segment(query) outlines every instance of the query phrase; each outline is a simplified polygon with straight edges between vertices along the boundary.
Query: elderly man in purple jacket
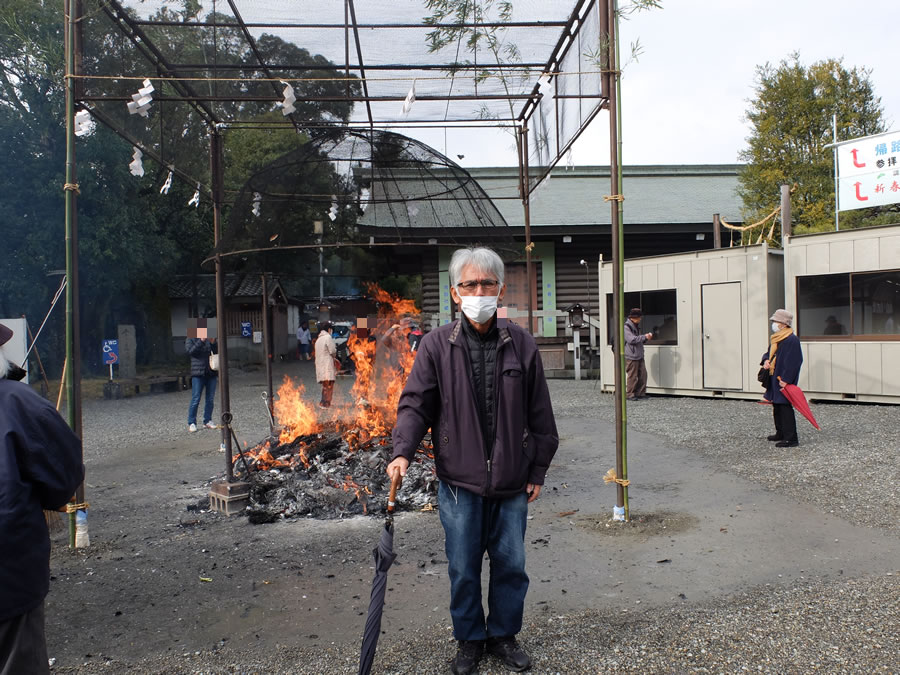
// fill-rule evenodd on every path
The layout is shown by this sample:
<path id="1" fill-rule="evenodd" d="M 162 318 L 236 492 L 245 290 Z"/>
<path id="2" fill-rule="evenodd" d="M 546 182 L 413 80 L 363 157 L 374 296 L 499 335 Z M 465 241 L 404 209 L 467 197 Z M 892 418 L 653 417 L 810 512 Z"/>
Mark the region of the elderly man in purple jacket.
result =
<path id="1" fill-rule="evenodd" d="M 529 668 L 532 660 L 515 639 L 521 629 L 525 597 L 529 581 L 525 571 L 524 537 L 529 503 L 537 499 L 558 444 L 558 435 L 538 347 L 530 334 L 513 323 L 496 317 L 498 303 L 505 293 L 503 261 L 487 247 L 456 250 L 450 264 L 451 295 L 464 316 L 425 335 L 399 403 L 397 421 L 393 432 L 394 456 L 387 468 L 389 476 L 404 475 L 424 434 L 431 429 L 439 488 L 439 505 L 451 581 L 451 614 L 459 650 L 451 663 L 451 673 L 474 673 L 485 650 L 501 659 L 507 668 L 518 672 Z M 482 603 L 481 572 L 484 552 L 491 558 L 487 618 Z"/>

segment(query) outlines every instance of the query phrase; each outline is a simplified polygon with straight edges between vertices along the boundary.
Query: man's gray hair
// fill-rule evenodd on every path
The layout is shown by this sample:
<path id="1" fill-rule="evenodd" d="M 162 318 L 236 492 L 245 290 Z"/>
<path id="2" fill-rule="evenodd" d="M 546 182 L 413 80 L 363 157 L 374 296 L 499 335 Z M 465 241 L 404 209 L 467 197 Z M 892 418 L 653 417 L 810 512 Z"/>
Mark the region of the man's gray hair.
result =
<path id="1" fill-rule="evenodd" d="M 0 345 L 0 379 L 6 378 L 9 371 L 10 364 L 4 352 L 4 347 Z"/>
<path id="2" fill-rule="evenodd" d="M 470 247 L 463 249 L 458 249 L 452 255 L 449 267 L 450 284 L 455 287 L 458 282 L 463 268 L 470 265 L 481 272 L 492 274 L 502 286 L 504 282 L 504 263 L 497 253 L 487 247 Z"/>

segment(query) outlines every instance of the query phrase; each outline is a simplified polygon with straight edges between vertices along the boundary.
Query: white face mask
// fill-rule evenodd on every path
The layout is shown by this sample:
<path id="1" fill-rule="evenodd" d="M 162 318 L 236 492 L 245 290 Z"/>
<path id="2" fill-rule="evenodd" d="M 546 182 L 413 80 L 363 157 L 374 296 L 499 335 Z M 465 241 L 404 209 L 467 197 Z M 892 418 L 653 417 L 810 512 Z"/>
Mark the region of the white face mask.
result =
<path id="1" fill-rule="evenodd" d="M 772 332 L 774 333 L 779 331 L 780 329 L 780 324 L 776 322 L 772 322 L 771 327 Z"/>
<path id="2" fill-rule="evenodd" d="M 479 324 L 483 324 L 490 320 L 497 310 L 498 302 L 498 296 L 464 296 L 460 295 L 460 304 L 462 312 L 472 321 Z"/>

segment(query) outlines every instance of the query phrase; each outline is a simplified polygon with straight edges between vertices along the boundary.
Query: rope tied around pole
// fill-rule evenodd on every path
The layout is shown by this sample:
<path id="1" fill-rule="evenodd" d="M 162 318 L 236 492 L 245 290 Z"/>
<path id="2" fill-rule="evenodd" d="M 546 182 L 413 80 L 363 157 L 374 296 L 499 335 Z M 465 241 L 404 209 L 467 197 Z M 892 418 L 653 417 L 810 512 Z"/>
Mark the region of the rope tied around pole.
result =
<path id="1" fill-rule="evenodd" d="M 622 479 L 618 478 L 614 468 L 609 470 L 604 476 L 603 479 L 605 483 L 615 483 L 626 487 L 630 485 L 630 481 L 626 479 Z"/>
<path id="2" fill-rule="evenodd" d="M 66 504 L 65 509 L 66 513 L 74 513 L 80 510 L 86 510 L 90 507 L 88 502 L 83 502 L 81 503 L 70 503 Z"/>
<path id="3" fill-rule="evenodd" d="M 603 195 L 604 202 L 612 202 L 610 201 L 624 202 L 625 196 L 621 194 L 617 194 L 613 195 Z"/>
<path id="4" fill-rule="evenodd" d="M 533 250 L 535 246 L 535 242 L 531 241 L 533 242 L 531 242 L 525 246 L 525 251 L 529 252 L 533 251 Z"/>
<path id="5" fill-rule="evenodd" d="M 79 183 L 70 183 L 66 182 L 63 187 L 64 191 L 73 191 L 77 194 L 80 194 Z"/>

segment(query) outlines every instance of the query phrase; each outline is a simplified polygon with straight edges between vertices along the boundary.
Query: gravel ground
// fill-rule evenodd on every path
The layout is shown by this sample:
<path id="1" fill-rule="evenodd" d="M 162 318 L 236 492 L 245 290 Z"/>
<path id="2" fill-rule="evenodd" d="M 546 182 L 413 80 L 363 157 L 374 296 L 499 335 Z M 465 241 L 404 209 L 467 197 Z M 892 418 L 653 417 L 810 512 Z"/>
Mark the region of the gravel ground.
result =
<path id="1" fill-rule="evenodd" d="M 534 673 L 638 672 L 643 673 L 900 673 L 898 568 L 891 574 L 851 578 L 808 578 L 785 585 L 777 581 L 707 603 L 676 603 L 652 611 L 610 607 L 560 616 L 538 611 L 527 613 L 521 640 L 534 659 Z M 900 526 L 898 440 L 900 436 L 900 416 L 895 406 L 814 404 L 812 408 L 824 431 L 818 433 L 800 419 L 801 447 L 778 451 L 764 437 L 772 431 L 771 410 L 753 402 L 705 399 L 655 397 L 629 406 L 629 428 L 693 450 L 720 468 L 773 490 L 777 490 L 855 524 L 875 528 L 894 538 Z M 218 649 L 160 656 L 137 663 L 97 662 L 54 672 L 105 673 L 356 673 L 358 645 L 337 644 L 316 650 L 282 647 L 261 653 L 250 645 L 229 644 Z M 118 445 L 171 440 L 184 435 L 188 392 L 111 402 L 86 402 L 84 412 L 87 463 L 104 460 Z M 404 633 L 382 635 L 374 671 L 384 673 L 444 673 L 455 649 L 447 621 Z M 586 382 L 551 381 L 555 413 L 561 417 L 614 419 L 614 399 Z M 264 436 L 267 426 L 260 394 L 265 376 L 259 372 L 233 374 L 232 409 L 249 411 L 235 422 L 240 440 L 252 441 Z M 486 657 L 479 673 L 506 673 L 497 661 Z"/>
<path id="2" fill-rule="evenodd" d="M 532 673 L 562 675 L 618 672 L 639 673 L 897 673 L 900 666 L 900 644 L 897 639 L 900 617 L 896 574 L 826 583 L 818 580 L 788 588 L 762 587 L 701 607 L 674 607 L 661 612 L 593 611 L 560 616 L 538 616 L 526 621 L 522 642 L 533 658 Z M 344 674 L 357 672 L 359 656 L 356 645 L 313 650 L 284 647 L 261 655 L 233 648 L 166 656 L 136 664 L 109 661 L 58 672 L 199 674 L 203 673 Z M 450 672 L 446 665 L 456 651 L 449 625 L 428 626 L 401 640 L 389 634 L 382 637 L 372 672 L 401 675 L 426 675 Z M 492 657 L 484 658 L 478 671 L 483 675 L 495 675 L 508 672 Z"/>
<path id="3" fill-rule="evenodd" d="M 672 444 L 685 447 L 742 477 L 806 502 L 827 513 L 834 514 L 855 524 L 900 532 L 900 407 L 887 405 L 812 403 L 811 408 L 822 430 L 818 432 L 798 413 L 799 448 L 777 449 L 765 437 L 774 432 L 771 407 L 751 401 L 660 396 L 628 404 L 628 428 L 662 437 Z M 614 416 L 615 399 L 611 394 L 603 394 L 586 382 L 552 381 L 554 412 L 561 416 Z"/>

